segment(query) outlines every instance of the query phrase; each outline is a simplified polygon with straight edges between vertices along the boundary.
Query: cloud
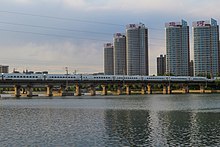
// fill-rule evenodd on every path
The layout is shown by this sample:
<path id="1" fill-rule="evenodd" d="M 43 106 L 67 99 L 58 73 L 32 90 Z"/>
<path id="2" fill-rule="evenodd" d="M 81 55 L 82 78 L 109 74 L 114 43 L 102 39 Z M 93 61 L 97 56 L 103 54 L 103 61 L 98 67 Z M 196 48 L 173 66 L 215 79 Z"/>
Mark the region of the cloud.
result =
<path id="1" fill-rule="evenodd" d="M 51 72 L 58 73 L 63 72 L 65 67 L 69 67 L 70 71 L 78 70 L 76 72 L 84 73 L 103 72 L 103 53 L 102 49 L 99 44 L 88 42 L 80 44 L 75 43 L 66 41 L 63 42 L 51 43 L 38 44 L 31 42 L 19 45 L 14 45 L 6 47 L 1 46 L 0 48 L 2 52 L 0 57 L 4 63 L 9 64 L 11 69 L 15 68 L 21 71 L 26 69 L 37 70 L 48 70 Z M 7 55 L 11 55 L 9 56 L 6 58 Z M 99 49 L 96 48 L 101 48 Z"/>
<path id="2" fill-rule="evenodd" d="M 220 9 L 218 9 L 219 4 L 220 6 L 220 1 L 216 0 L 178 0 L 180 1 L 172 0 L 135 0 L 137 1 L 131 0 L 92 0 L 94 1 L 86 0 L 63 0 L 62 2 L 64 6 L 69 8 L 75 11 L 78 11 L 84 13 L 88 13 L 97 12 L 106 13 L 104 12 L 112 13 L 115 15 L 120 15 L 120 13 L 126 13 L 127 17 L 131 15 L 136 15 L 136 17 L 151 16 L 155 16 L 156 15 L 164 18 L 172 18 L 177 17 L 180 19 L 182 18 L 187 19 L 199 17 L 200 18 L 204 17 L 208 18 L 213 17 L 217 18 L 219 13 L 220 13 Z"/>
<path id="3" fill-rule="evenodd" d="M 63 0 L 63 4 L 70 7 L 77 8 L 77 9 L 84 8 L 89 6 L 88 3 L 87 3 L 83 0 L 73 0 L 75 1 L 69 0 Z"/>
<path id="4" fill-rule="evenodd" d="M 41 17 L 37 17 L 22 15 L 16 15 L 13 13 L 0 13 L 1 17 L 1 21 L 44 26 L 70 29 L 74 30 L 107 33 L 101 34 L 71 31 L 64 31 L 51 29 L 39 28 L 1 24 L 1 29 L 25 31 L 32 32 L 36 32 L 44 34 L 55 34 L 66 36 L 74 36 L 70 38 L 58 38 L 53 35 L 49 36 L 45 36 L 33 34 L 25 34 L 1 31 L 0 44 L 0 50 L 5 53 L 0 55 L 2 64 L 6 64 L 19 69 L 28 68 L 47 70 L 54 72 L 61 72 L 65 71 L 64 66 L 70 67 L 72 71 L 76 69 L 80 72 L 94 72 L 103 71 L 103 43 L 107 40 L 112 41 L 112 34 L 116 32 L 125 32 L 125 25 L 129 23 L 136 23 L 143 22 L 149 29 L 149 51 L 150 73 L 155 75 L 156 71 L 156 57 L 165 52 L 165 40 L 164 23 L 171 21 L 179 21 L 184 18 L 191 28 L 192 21 L 201 20 L 206 20 L 212 17 L 218 20 L 220 11 L 218 7 L 220 4 L 219 0 L 169 0 L 83 0 L 3 0 L 0 5 L 0 9 L 5 10 L 30 14 L 37 14 L 45 16 L 52 16 L 62 18 L 71 18 L 80 21 L 73 21 Z M 115 24 L 120 24 L 120 26 L 114 25 L 105 25 L 99 22 Z M 92 41 L 87 38 L 91 38 L 98 39 Z M 97 23 L 88 23 L 92 21 Z M 194 54 L 191 51 L 191 56 Z M 156 28 L 157 30 L 151 29 Z"/>
<path id="5" fill-rule="evenodd" d="M 30 4 L 34 1 L 31 0 L 11 0 L 14 1 L 16 3 L 25 5 Z"/>

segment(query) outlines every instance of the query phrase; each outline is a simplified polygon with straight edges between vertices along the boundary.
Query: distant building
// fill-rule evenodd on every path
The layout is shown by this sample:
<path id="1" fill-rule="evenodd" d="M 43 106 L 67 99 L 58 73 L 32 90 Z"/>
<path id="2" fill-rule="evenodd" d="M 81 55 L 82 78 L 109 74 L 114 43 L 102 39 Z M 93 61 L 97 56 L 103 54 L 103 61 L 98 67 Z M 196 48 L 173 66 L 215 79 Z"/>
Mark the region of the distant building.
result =
<path id="1" fill-rule="evenodd" d="M 190 75 L 188 76 L 194 76 L 194 63 L 192 59 L 190 62 Z"/>
<path id="2" fill-rule="evenodd" d="M 92 75 L 104 75 L 104 73 L 103 72 L 100 72 L 96 73 L 92 73 Z"/>
<path id="3" fill-rule="evenodd" d="M 115 35 L 114 33 L 113 44 L 114 60 L 114 75 L 125 75 L 127 74 L 126 61 L 126 36 L 121 34 L 122 33 L 116 33 Z"/>
<path id="4" fill-rule="evenodd" d="M 160 57 L 157 57 L 157 76 L 160 76 L 165 75 L 166 71 L 166 55 L 162 56 L 164 55 L 160 55 Z"/>
<path id="5" fill-rule="evenodd" d="M 0 65 L 0 73 L 9 73 L 9 66 Z"/>
<path id="6" fill-rule="evenodd" d="M 181 22 L 170 22 L 165 24 L 166 30 L 166 61 L 167 59 L 166 66 L 166 72 L 172 74 L 176 76 L 188 76 L 189 74 L 189 64 L 190 58 L 189 39 L 189 26 L 188 26 L 186 21 L 182 20 Z"/>
<path id="7" fill-rule="evenodd" d="M 126 41 L 127 65 L 127 75 L 147 75 L 149 74 L 148 67 L 148 30 L 145 26 L 145 25 L 141 23 L 139 24 L 130 24 L 126 26 Z"/>
<path id="8" fill-rule="evenodd" d="M 104 74 L 107 75 L 114 75 L 114 69 L 113 54 L 113 44 L 111 43 L 107 43 L 105 44 L 104 45 Z"/>
<path id="9" fill-rule="evenodd" d="M 209 20 L 211 21 L 199 21 L 193 22 L 193 31 L 194 51 L 194 58 L 195 72 L 195 76 L 206 76 L 210 75 L 211 77 L 213 76 L 217 76 L 219 73 L 219 65 L 220 67 L 219 60 L 219 26 L 217 25 L 217 21 L 213 19 Z"/>

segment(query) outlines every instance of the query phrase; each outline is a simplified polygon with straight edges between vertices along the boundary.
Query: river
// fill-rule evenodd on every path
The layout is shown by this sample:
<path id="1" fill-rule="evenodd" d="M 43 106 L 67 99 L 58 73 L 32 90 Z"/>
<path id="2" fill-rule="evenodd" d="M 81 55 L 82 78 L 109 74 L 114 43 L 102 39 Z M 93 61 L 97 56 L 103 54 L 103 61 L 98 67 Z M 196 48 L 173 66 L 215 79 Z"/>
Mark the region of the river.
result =
<path id="1" fill-rule="evenodd" d="M 46 97 L 41 97 L 30 99 L 8 99 L 0 100 L 0 146 L 52 146 L 50 147 L 58 146 L 95 147 L 112 146 L 116 147 L 123 146 L 220 146 L 220 94 L 183 94 L 181 95 L 156 95 L 104 96 L 97 96 L 65 97 L 67 98 L 59 97 L 49 99 Z"/>

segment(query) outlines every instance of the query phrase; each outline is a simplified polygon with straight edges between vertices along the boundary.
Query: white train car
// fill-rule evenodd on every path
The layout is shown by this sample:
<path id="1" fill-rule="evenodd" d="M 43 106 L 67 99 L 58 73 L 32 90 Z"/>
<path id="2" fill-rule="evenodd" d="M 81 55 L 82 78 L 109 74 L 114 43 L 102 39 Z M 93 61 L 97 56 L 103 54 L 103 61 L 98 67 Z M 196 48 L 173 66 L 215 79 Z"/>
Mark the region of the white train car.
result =
<path id="1" fill-rule="evenodd" d="M 190 77 L 188 76 L 170 76 L 169 79 L 169 81 L 184 81 L 182 82 L 190 81 Z"/>
<path id="2" fill-rule="evenodd" d="M 142 80 L 142 76 L 126 76 L 128 75 L 124 76 L 124 81 L 141 81 Z"/>
<path id="3" fill-rule="evenodd" d="M 168 77 L 166 76 L 143 76 L 143 80 L 147 82 L 150 81 L 160 81 L 158 82 L 162 81 L 160 82 L 164 81 L 168 81 Z"/>
<path id="4" fill-rule="evenodd" d="M 212 79 L 216 80 L 220 80 L 220 77 L 215 77 Z"/>
<path id="5" fill-rule="evenodd" d="M 18 73 L 3 73 L 2 76 L 2 80 L 43 80 L 44 78 L 43 74 L 32 74 Z"/>
<path id="6" fill-rule="evenodd" d="M 116 75 L 115 77 L 114 75 L 114 80 L 117 81 L 124 81 L 124 77 L 126 76 L 123 75 Z"/>
<path id="7" fill-rule="evenodd" d="M 80 75 L 72 74 L 67 74 L 69 75 L 63 74 L 45 74 L 47 75 L 43 75 L 45 76 L 44 79 L 47 80 L 81 80 L 81 79 Z"/>
<path id="8" fill-rule="evenodd" d="M 190 81 L 195 82 L 203 82 L 207 81 L 207 78 L 205 77 L 192 77 L 191 76 Z"/>
<path id="9" fill-rule="evenodd" d="M 110 81 L 114 80 L 114 76 L 112 75 L 82 75 L 82 80 L 85 81 Z"/>

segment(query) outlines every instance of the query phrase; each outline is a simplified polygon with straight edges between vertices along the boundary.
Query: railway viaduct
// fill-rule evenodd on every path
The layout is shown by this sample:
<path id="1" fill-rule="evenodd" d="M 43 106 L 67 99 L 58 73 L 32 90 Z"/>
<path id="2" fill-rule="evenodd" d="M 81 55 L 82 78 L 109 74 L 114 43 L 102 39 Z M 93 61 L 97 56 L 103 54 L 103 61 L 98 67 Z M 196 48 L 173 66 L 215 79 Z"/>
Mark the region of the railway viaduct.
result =
<path id="1" fill-rule="evenodd" d="M 115 92 L 118 96 L 124 93 L 128 95 L 132 94 L 131 93 L 131 86 L 134 85 L 139 85 L 139 87 L 141 87 L 138 92 L 142 94 L 152 94 L 153 90 L 152 86 L 156 84 L 160 84 L 163 88 L 161 93 L 166 94 L 171 94 L 172 92 L 172 85 L 177 84 L 181 86 L 180 90 L 178 91 L 181 93 L 189 93 L 189 86 L 196 86 L 200 88 L 196 91 L 200 93 L 205 93 L 205 87 L 210 86 L 216 85 L 217 84 L 213 81 L 194 82 L 184 81 L 162 81 L 164 80 L 158 81 L 154 81 L 154 80 L 146 82 L 140 81 L 131 81 L 133 80 L 125 81 L 107 81 L 109 80 L 103 81 L 104 80 L 97 81 L 99 80 L 91 81 L 74 81 L 66 79 L 62 80 L 1 80 L 0 83 L 0 88 L 13 88 L 14 90 L 14 96 L 16 97 L 20 97 L 23 91 L 24 92 L 25 90 L 26 95 L 29 97 L 35 96 L 33 94 L 33 88 L 46 88 L 46 95 L 49 96 L 53 96 L 53 92 L 55 88 L 59 88 L 59 91 L 62 96 L 73 95 L 77 96 L 81 96 L 82 94 L 81 90 L 82 86 L 86 87 L 90 90 L 89 91 L 92 96 L 96 95 L 96 87 L 101 85 L 102 89 L 102 95 L 107 95 L 107 89 L 108 85 L 116 85 L 117 87 L 117 91 Z M 74 86 L 75 87 L 75 91 L 68 91 L 67 93 L 67 88 L 65 88 L 70 86 Z M 124 91 L 122 87 L 126 87 Z"/>

